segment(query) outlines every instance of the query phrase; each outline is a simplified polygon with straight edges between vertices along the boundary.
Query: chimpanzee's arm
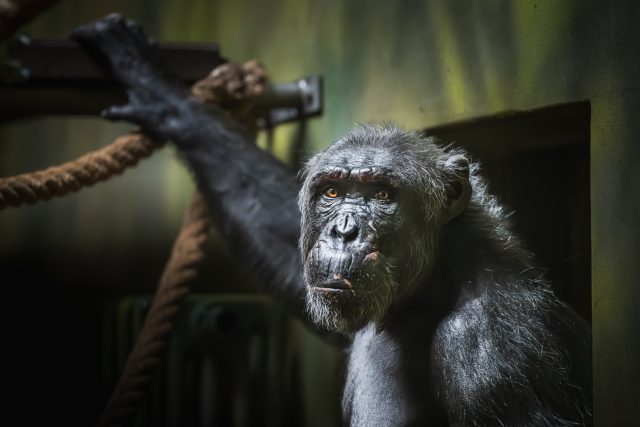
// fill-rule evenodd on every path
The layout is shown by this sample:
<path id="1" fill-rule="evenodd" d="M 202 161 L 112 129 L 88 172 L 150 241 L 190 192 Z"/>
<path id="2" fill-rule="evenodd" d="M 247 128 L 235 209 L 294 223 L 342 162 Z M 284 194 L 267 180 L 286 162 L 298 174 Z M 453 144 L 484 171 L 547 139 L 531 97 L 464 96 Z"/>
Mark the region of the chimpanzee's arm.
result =
<path id="1" fill-rule="evenodd" d="M 129 105 L 108 108 L 103 114 L 108 118 L 126 120 L 139 124 L 146 131 L 162 140 L 173 140 L 192 171 L 221 230 L 227 237 L 234 255 L 242 266 L 249 265 L 269 289 L 277 291 L 294 303 L 294 309 L 301 312 L 304 292 L 301 276 L 301 265 L 297 248 L 300 218 L 296 202 L 298 187 L 294 175 L 269 154 L 257 148 L 243 128 L 219 109 L 205 104 L 190 96 L 188 88 L 165 72 L 160 63 L 156 49 L 150 45 L 139 26 L 125 21 L 117 14 L 76 29 L 72 36 L 82 44 L 99 52 L 106 57 L 117 79 L 125 86 L 129 99 Z"/>

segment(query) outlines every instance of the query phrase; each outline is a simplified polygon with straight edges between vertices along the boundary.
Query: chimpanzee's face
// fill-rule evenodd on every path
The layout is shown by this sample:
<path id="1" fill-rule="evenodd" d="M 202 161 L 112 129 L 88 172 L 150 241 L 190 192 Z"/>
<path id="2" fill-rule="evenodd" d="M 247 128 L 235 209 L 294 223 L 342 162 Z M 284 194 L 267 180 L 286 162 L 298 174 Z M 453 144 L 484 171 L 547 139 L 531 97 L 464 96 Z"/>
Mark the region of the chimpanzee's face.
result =
<path id="1" fill-rule="evenodd" d="M 399 177 L 392 170 L 393 155 L 383 149 L 342 150 L 332 154 L 330 149 L 321 155 L 331 158 L 330 165 L 307 177 L 306 207 L 303 243 L 304 272 L 307 289 L 307 310 L 315 321 L 329 329 L 344 332 L 354 331 L 370 321 L 381 320 L 389 307 L 408 285 L 409 278 L 403 262 L 413 262 L 415 255 L 410 253 L 420 242 L 422 217 L 409 192 L 403 191 Z"/>

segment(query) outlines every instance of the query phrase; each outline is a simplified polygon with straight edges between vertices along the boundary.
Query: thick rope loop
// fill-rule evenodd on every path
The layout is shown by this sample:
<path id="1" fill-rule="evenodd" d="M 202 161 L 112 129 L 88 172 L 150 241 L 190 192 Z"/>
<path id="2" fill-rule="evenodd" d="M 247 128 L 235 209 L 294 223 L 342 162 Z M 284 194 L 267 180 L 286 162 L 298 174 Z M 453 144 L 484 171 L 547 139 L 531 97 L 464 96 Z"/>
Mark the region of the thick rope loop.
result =
<path id="1" fill-rule="evenodd" d="M 136 409 L 143 398 L 157 366 L 168 336 L 173 328 L 173 321 L 189 291 L 189 286 L 193 278 L 197 276 L 199 265 L 204 258 L 203 246 L 206 240 L 212 223 L 201 194 L 196 194 L 188 210 L 179 235 L 174 245 L 171 256 L 166 266 L 152 304 L 135 345 L 127 360 L 121 377 L 103 413 L 98 425 L 102 427 L 124 426 L 135 413 Z M 191 89 L 194 95 L 231 110 L 231 114 L 240 120 L 249 118 L 243 105 L 249 104 L 263 91 L 266 75 L 263 68 L 257 62 L 253 61 L 241 67 L 226 64 L 219 67 L 208 77 L 196 83 Z"/>
<path id="2" fill-rule="evenodd" d="M 73 192 L 107 179 L 137 164 L 139 160 L 148 157 L 157 146 L 149 137 L 141 133 L 132 133 L 118 138 L 111 144 L 67 163 L 40 171 L 0 179 L 0 209 L 34 203 Z M 247 126 L 252 127 L 251 118 L 249 113 L 256 97 L 263 92 L 267 80 L 264 68 L 256 61 L 250 61 L 242 65 L 227 63 L 215 68 L 210 75 L 194 84 L 192 88 L 193 95 L 211 103 L 215 103 L 241 121 L 245 121 Z"/>
<path id="3" fill-rule="evenodd" d="M 189 291 L 189 285 L 197 275 L 199 265 L 204 257 L 203 247 L 212 223 L 201 194 L 196 194 L 186 213 L 183 224 L 161 278 L 158 288 L 135 345 L 127 360 L 119 381 L 99 421 L 99 426 L 122 426 L 130 421 L 144 395 L 153 373 L 158 364 L 168 336 L 173 328 L 173 321 Z M 74 192 L 120 173 L 151 154 L 158 145 L 143 133 L 132 133 L 120 137 L 111 144 L 67 163 L 40 171 L 0 179 L 0 209 L 29 204 Z M 224 64 L 213 71 L 209 76 L 193 85 L 192 94 L 208 102 L 215 103 L 249 126 L 253 126 L 249 112 L 255 98 L 263 92 L 266 81 L 266 75 L 263 67 L 254 60 L 242 65 Z"/>
<path id="4" fill-rule="evenodd" d="M 160 362 L 160 358 L 168 335 L 173 328 L 172 322 L 189 291 L 189 285 L 198 272 L 198 267 L 204 258 L 203 246 L 211 226 L 211 220 L 202 197 L 197 192 L 186 213 L 181 230 L 174 244 L 171 255 L 167 263 L 152 304 L 147 314 L 133 350 L 129 355 L 119 381 L 111 397 L 108 401 L 98 426 L 123 426 L 134 413 L 139 403 L 144 397 L 146 389 L 152 379 L 153 372 Z"/>
<path id="5" fill-rule="evenodd" d="M 40 171 L 0 179 L 0 209 L 12 206 L 16 207 L 25 204 L 32 204 L 42 200 L 47 200 L 55 196 L 62 196 L 107 179 L 122 172 L 127 168 L 136 165 L 138 161 L 149 156 L 155 149 L 157 145 L 148 137 L 141 133 L 131 133 L 117 138 L 112 144 L 92 152 L 72 161 Z"/>

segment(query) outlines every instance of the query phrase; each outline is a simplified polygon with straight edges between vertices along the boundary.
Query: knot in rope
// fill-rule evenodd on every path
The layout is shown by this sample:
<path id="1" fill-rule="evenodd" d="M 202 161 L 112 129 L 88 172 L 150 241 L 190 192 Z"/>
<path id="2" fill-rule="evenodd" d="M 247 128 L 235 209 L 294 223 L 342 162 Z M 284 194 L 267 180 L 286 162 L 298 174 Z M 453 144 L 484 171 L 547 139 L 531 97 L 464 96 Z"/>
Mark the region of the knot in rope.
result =
<path id="1" fill-rule="evenodd" d="M 255 105 L 256 98 L 263 93 L 268 80 L 264 66 L 254 59 L 241 65 L 233 63 L 226 63 L 217 67 L 206 77 L 195 83 L 192 87 L 192 94 L 206 102 L 215 104 L 227 111 L 237 119 L 244 119 Z"/>

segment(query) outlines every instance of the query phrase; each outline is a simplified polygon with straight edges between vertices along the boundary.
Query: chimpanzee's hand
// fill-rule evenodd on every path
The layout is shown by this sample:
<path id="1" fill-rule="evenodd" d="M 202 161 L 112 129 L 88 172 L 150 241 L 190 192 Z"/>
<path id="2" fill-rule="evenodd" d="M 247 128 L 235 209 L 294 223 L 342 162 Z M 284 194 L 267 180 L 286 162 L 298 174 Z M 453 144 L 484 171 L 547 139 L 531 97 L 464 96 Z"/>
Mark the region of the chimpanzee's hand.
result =
<path id="1" fill-rule="evenodd" d="M 113 14 L 73 30 L 72 36 L 78 43 L 92 50 L 96 50 L 106 58 L 115 77 L 124 85 L 130 102 L 122 106 L 113 106 L 104 110 L 102 114 L 109 119 L 130 121 L 140 125 L 145 130 L 162 139 L 174 138 L 189 123 L 187 110 L 195 106 L 187 87 L 167 72 L 161 63 L 158 49 L 149 42 L 141 27 L 134 22 L 126 21 L 119 14 Z"/>

